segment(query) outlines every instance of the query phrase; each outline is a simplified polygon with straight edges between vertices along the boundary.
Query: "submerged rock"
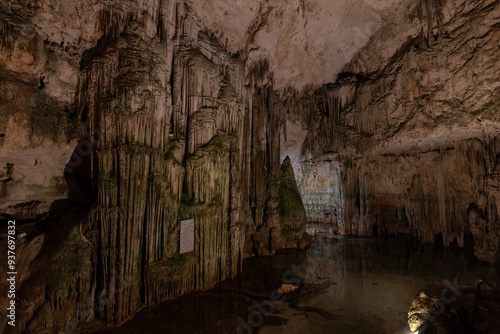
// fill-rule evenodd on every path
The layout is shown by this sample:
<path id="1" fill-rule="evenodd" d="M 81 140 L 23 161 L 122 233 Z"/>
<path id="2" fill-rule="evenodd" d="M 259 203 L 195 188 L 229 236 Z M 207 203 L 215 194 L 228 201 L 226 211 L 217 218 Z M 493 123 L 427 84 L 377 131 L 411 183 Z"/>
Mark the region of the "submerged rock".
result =
<path id="1" fill-rule="evenodd" d="M 278 293 L 280 294 L 284 294 L 289 293 L 299 288 L 296 286 L 292 284 L 282 284 L 277 290 Z"/>
<path id="2" fill-rule="evenodd" d="M 428 296 L 425 292 L 421 292 L 420 294 L 415 297 L 410 306 L 410 309 L 408 313 L 408 323 L 409 327 L 412 332 L 423 331 L 428 323 L 432 323 L 434 319 L 433 314 L 436 313 L 439 307 L 438 300 L 435 296 Z"/>

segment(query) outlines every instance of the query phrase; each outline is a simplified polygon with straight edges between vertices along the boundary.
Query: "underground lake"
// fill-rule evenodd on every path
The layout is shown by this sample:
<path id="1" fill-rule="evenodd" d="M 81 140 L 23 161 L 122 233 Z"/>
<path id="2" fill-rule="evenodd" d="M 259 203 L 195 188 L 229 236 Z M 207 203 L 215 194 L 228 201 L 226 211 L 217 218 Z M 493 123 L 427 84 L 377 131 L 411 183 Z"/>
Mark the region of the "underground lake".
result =
<path id="1" fill-rule="evenodd" d="M 117 328 L 109 330 L 101 329 L 88 332 L 113 334 L 158 333 L 257 333 L 261 334 L 282 333 L 346 333 L 394 333 L 393 328 L 407 319 L 401 314 L 406 314 L 415 295 L 428 284 L 438 282 L 451 285 L 469 285 L 485 276 L 490 265 L 476 260 L 468 243 L 464 248 L 420 244 L 408 236 L 386 237 L 347 237 L 318 233 L 308 250 L 286 249 L 271 257 L 248 258 L 244 261 L 242 273 L 233 280 L 219 283 L 211 290 L 189 294 L 140 311 L 134 318 Z M 298 287 L 294 291 L 280 293 L 279 289 L 284 283 Z"/>

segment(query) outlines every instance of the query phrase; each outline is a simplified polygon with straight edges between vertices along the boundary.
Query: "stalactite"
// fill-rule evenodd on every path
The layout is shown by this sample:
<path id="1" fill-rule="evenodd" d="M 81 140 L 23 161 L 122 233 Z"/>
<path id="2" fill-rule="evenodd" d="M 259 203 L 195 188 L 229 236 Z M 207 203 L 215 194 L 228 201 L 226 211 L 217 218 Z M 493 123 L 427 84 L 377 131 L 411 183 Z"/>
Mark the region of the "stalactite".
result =
<path id="1" fill-rule="evenodd" d="M 424 20 L 425 20 L 426 35 L 427 43 L 431 43 L 431 37 L 436 38 L 442 33 L 442 27 L 443 15 L 442 11 L 447 1 L 441 0 L 419 0 L 413 10 L 409 15 L 410 22 L 417 18 L 423 26 Z M 437 29 L 438 34 L 434 34 L 433 29 Z M 425 28 L 422 26 L 422 30 Z"/>
<path id="2" fill-rule="evenodd" d="M 330 166 L 341 165 L 341 184 L 338 188 L 343 192 L 344 210 L 337 229 L 344 234 L 409 233 L 421 241 L 431 243 L 441 239 L 444 245 L 456 244 L 463 246 L 467 236 L 474 236 L 475 255 L 482 260 L 491 260 L 500 235 L 497 225 L 500 206 L 498 200 L 498 145 L 496 125 L 498 110 L 498 94 L 492 94 L 491 75 L 489 49 L 496 40 L 489 37 L 496 29 L 496 19 L 491 19 L 483 32 L 479 33 L 468 23 L 458 28 L 440 21 L 444 2 L 421 1 L 413 4 L 420 12 L 423 28 L 427 30 L 415 39 L 409 39 L 381 68 L 372 68 L 365 63 L 370 50 L 367 46 L 338 76 L 334 83 L 324 85 L 315 91 L 316 103 L 310 109 L 309 116 L 299 119 L 309 130 L 302 146 L 299 179 L 312 181 L 310 164 L 329 160 Z M 322 201 L 329 200 L 328 191 L 314 196 L 301 188 L 307 210 L 321 211 Z M 492 8 L 479 4 L 467 10 L 473 26 L 483 20 L 471 13 L 480 13 L 492 18 Z M 467 74 L 473 70 L 479 79 L 472 89 Z M 426 32 L 434 35 L 434 39 L 426 45 L 419 40 Z M 440 32 L 447 30 L 447 38 L 439 38 Z M 436 54 L 446 54 L 447 58 L 438 58 Z M 464 63 L 463 54 L 471 55 Z M 332 177 L 322 177 L 330 181 Z"/>
<path id="3" fill-rule="evenodd" d="M 475 238 L 476 255 L 480 258 L 487 259 L 493 255 L 499 235 L 494 223 L 498 219 L 496 207 L 492 209 L 489 203 L 497 203 L 497 189 L 488 185 L 486 180 L 494 180 L 489 175 L 495 174 L 493 170 L 488 171 L 489 162 L 487 156 L 496 157 L 499 153 L 495 138 L 489 142 L 476 139 L 466 139 L 455 144 L 455 148 L 427 153 L 425 159 L 419 156 L 396 157 L 385 157 L 380 161 L 374 160 L 367 162 L 359 161 L 346 164 L 346 178 L 343 185 L 346 193 L 345 216 L 346 224 L 342 232 L 348 234 L 370 234 L 376 224 L 383 224 L 377 230 L 381 228 L 392 234 L 406 232 L 417 236 L 422 242 L 433 243 L 437 234 L 442 237 L 443 244 L 447 246 L 456 241 L 459 246 L 464 246 L 464 237 L 471 233 Z M 486 217 L 483 212 L 493 212 L 492 216 Z M 370 193 L 378 195 L 373 197 Z"/>
<path id="4" fill-rule="evenodd" d="M 90 222 L 100 235 L 93 239 L 99 271 L 96 275 L 96 315 L 107 322 L 119 323 L 141 307 L 197 289 L 207 288 L 224 279 L 235 276 L 241 267 L 246 239 L 253 234 L 262 243 L 253 247 L 257 253 L 266 254 L 285 246 L 281 234 L 278 212 L 279 158 L 279 136 L 285 109 L 270 85 L 272 80 L 268 62 L 264 61 L 256 64 L 250 79 L 251 87 L 245 87 L 244 63 L 234 59 L 199 27 L 193 13 L 182 6 L 176 6 L 176 29 L 173 46 L 165 45 L 164 34 L 174 34 L 163 26 L 161 8 L 147 14 L 158 20 L 155 33 L 151 34 L 132 17 L 113 47 L 89 64 L 79 86 L 78 105 L 86 108 L 89 131 L 100 131 L 99 138 L 93 145 L 93 173 L 97 191 L 97 207 L 90 213 Z M 179 243 L 179 219 L 194 218 L 196 227 L 194 252 L 177 254 Z M 117 29 L 127 20 L 110 10 L 101 12 L 100 22 L 105 33 L 110 25 Z M 297 230 L 305 228 L 299 223 Z"/>

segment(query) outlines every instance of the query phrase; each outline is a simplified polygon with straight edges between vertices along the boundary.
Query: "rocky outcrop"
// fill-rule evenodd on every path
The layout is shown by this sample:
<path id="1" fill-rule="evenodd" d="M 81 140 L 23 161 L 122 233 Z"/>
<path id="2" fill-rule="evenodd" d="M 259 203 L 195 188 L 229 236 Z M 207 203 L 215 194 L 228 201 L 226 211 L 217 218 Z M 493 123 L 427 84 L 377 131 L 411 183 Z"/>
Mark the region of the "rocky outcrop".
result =
<path id="1" fill-rule="evenodd" d="M 0 122 L 3 126 L 0 135 L 0 196 L 1 200 L 0 211 L 12 215 L 20 219 L 32 219 L 48 211 L 54 201 L 67 198 L 69 191 L 64 175 L 65 166 L 69 160 L 77 143 L 76 138 L 71 134 L 75 126 L 64 111 L 63 104 L 54 101 L 41 90 L 36 87 L 40 84 L 28 76 L 15 75 L 10 72 L 0 68 L 0 78 L 3 88 L 0 93 Z"/>
<path id="2" fill-rule="evenodd" d="M 296 182 L 290 158 L 286 157 L 281 166 L 281 176 L 279 193 L 280 197 L 280 220 L 282 225 L 290 229 L 299 228 L 306 219 L 305 211 L 301 196 Z"/>
<path id="3" fill-rule="evenodd" d="M 81 230 L 81 224 L 86 220 L 85 213 L 71 213 L 59 220 L 51 218 L 39 222 L 32 229 L 26 226 L 18 227 L 18 231 L 29 232 L 28 236 L 17 238 L 15 251 L 16 257 L 16 311 L 15 328 L 7 324 L 8 318 L 2 319 L 0 324 L 5 333 L 13 333 L 39 330 L 43 328 L 58 328 L 60 332 L 67 333 L 74 332 L 78 322 L 93 319 L 95 310 L 93 277 L 95 269 L 92 259 L 92 248 L 82 239 Z M 8 284 L 4 273 L 0 285 L 0 291 L 4 292 L 6 297 L 2 297 L 1 304 L 6 307 Z M 3 239 L 0 245 L 0 250 L 7 253 L 7 244 Z"/>
<path id="4" fill-rule="evenodd" d="M 90 132 L 98 132 L 100 138 L 93 144 L 92 173 L 98 194 L 96 207 L 92 209 L 85 233 L 92 242 L 97 263 L 96 282 L 97 312 L 100 318 L 113 323 L 120 323 L 141 307 L 197 289 L 209 288 L 219 281 L 233 277 L 238 273 L 243 257 L 252 254 L 271 254 L 286 245 L 279 222 L 276 185 L 279 181 L 279 133 L 281 114 L 269 83 L 255 83 L 245 87 L 244 63 L 229 55 L 214 39 L 204 32 L 192 11 L 178 6 L 168 20 L 177 24 L 171 31 L 159 22 L 151 28 L 139 21 L 117 14 L 117 24 L 125 26 L 120 36 L 106 47 L 105 53 L 88 64 L 79 87 L 79 111 L 85 114 Z M 177 255 L 179 241 L 179 219 L 194 218 L 196 227 L 194 252 Z M 301 232 L 286 238 L 299 242 L 305 225 L 303 221 L 295 227 Z M 112 13 L 103 13 L 102 17 L 113 17 Z M 244 254 L 245 239 L 248 246 Z"/>

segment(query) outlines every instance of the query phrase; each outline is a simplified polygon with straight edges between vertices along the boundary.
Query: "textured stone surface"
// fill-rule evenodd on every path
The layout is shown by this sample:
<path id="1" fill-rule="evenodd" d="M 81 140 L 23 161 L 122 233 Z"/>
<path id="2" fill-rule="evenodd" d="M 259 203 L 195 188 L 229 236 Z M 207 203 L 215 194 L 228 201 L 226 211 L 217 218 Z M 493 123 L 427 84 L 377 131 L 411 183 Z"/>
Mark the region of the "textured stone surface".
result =
<path id="1" fill-rule="evenodd" d="M 304 204 L 308 221 L 313 222 L 318 222 L 331 224 L 333 229 L 338 229 L 339 225 L 344 221 L 344 198 L 342 182 L 343 182 L 343 167 L 336 155 L 326 155 L 319 158 L 297 162 L 296 167 L 297 181 Z"/>
<path id="2" fill-rule="evenodd" d="M 81 233 L 81 224 L 87 219 L 81 214 L 70 214 L 58 221 L 54 219 L 41 221 L 36 234 L 31 228 L 24 226 L 17 226 L 18 232 L 25 230 L 30 235 L 16 240 L 16 262 L 17 266 L 16 295 L 16 328 L 7 325 L 8 318 L 0 319 L 0 325 L 5 333 L 35 331 L 41 328 L 59 328 L 59 332 L 68 333 L 74 332 L 79 321 L 89 320 L 93 318 L 95 310 L 94 299 L 95 286 L 92 282 L 92 277 L 95 273 L 95 268 L 92 262 L 92 247 L 83 240 Z M 0 299 L 2 307 L 6 306 L 9 301 L 7 297 L 6 272 L 4 270 L 0 290 L 4 293 Z M 3 240 L 0 246 L 2 251 L 7 252 L 7 245 Z M 49 224 L 54 229 L 48 230 Z"/>
<path id="3" fill-rule="evenodd" d="M 424 242 L 442 241 L 446 246 L 454 241 L 463 246 L 464 235 L 474 235 L 476 255 L 483 260 L 491 260 L 498 243 L 498 157 L 500 71 L 497 52 L 500 35 L 498 2 L 451 3 L 433 8 L 431 13 L 424 11 L 418 22 L 424 22 L 420 34 L 410 38 L 388 59 L 381 48 L 391 37 L 380 34 L 347 65 L 335 83 L 327 85 L 316 91 L 319 105 L 316 117 L 302 118 L 310 130 L 301 150 L 318 159 L 326 153 L 335 152 L 337 157 L 331 164 L 341 166 L 344 216 L 339 222 L 339 232 L 347 234 L 366 235 L 403 232 L 415 234 Z M 318 185 L 325 187 L 331 176 L 327 176 Z M 308 178 L 307 173 L 296 173 L 299 179 Z"/>
<path id="4" fill-rule="evenodd" d="M 69 161 L 77 142 L 70 133 L 72 125 L 63 109 L 62 104 L 54 101 L 41 90 L 37 88 L 38 83 L 31 78 L 21 75 L 17 76 L 0 67 L 0 78 L 2 85 L 0 92 L 0 123 L 3 127 L 0 131 L 0 178 L 2 182 L 0 186 L 0 211 L 26 219 L 35 218 L 49 209 L 53 201 L 68 197 L 68 189 L 64 176 L 65 165 Z"/>
<path id="5" fill-rule="evenodd" d="M 207 32 L 192 7 L 180 2 L 155 1 L 93 4 L 84 1 L 72 4 L 42 3 L 30 9 L 26 4 L 11 3 L 3 8 L 2 73 L 10 89 L 1 93 L 7 130 L 2 139 L 2 149 L 22 156 L 24 160 L 6 160 L 2 196 L 8 200 L 32 183 L 38 186 L 33 193 L 23 193 L 48 203 L 29 213 L 8 211 L 20 219 L 48 211 L 51 201 L 83 193 L 90 207 L 87 216 L 71 223 L 52 209 L 54 227 L 39 221 L 39 228 L 29 232 L 29 238 L 53 233 L 60 236 L 55 245 L 48 244 L 22 253 L 23 257 L 35 259 L 20 290 L 30 303 L 20 305 L 21 318 L 17 331 L 49 328 L 70 333 L 78 322 L 99 318 L 111 324 L 120 324 L 142 307 L 198 289 L 210 288 L 218 281 L 233 277 L 239 272 L 243 258 L 257 254 L 269 255 L 284 247 L 304 247 L 307 243 L 304 218 L 283 229 L 279 217 L 280 153 L 280 135 L 286 109 L 273 88 L 268 61 L 257 62 L 252 71 L 245 72 L 245 61 L 228 53 L 220 43 Z M 195 219 L 194 251 L 178 255 L 181 219 Z M 40 173 L 32 180 L 24 172 L 33 161 Z M 54 270 L 58 265 L 67 267 L 57 279 Z M 54 261 L 48 264 L 43 255 L 49 251 Z M 47 157 L 30 160 L 39 151 Z M 65 234 L 58 231 L 57 222 L 64 225 Z M 35 298 L 35 288 L 45 292 Z M 21 65 L 19 56 L 30 60 Z M 50 119 L 38 119 L 40 113 Z M 52 195 L 53 187 L 61 192 Z"/>
<path id="6" fill-rule="evenodd" d="M 362 0 L 346 1 L 312 0 L 314 1 L 294 0 L 211 1 L 193 0 L 194 5 L 202 20 L 220 41 L 227 44 L 227 49 L 234 53 L 239 53 L 248 58 L 248 66 L 263 57 L 270 59 L 270 68 L 274 75 L 276 86 L 279 90 L 290 85 L 300 89 L 308 85 L 315 86 L 330 82 L 333 78 L 352 57 L 368 42 L 370 38 L 385 22 L 406 21 L 404 17 L 398 17 L 412 2 L 399 0 L 379 1 L 366 1 Z"/>
<path id="7" fill-rule="evenodd" d="M 88 217 L 70 220 L 56 216 L 53 228 L 30 231 L 28 242 L 52 235 L 63 225 L 65 232 L 39 249 L 36 242 L 21 252 L 33 264 L 19 289 L 25 296 L 19 330 L 50 328 L 71 332 L 76 323 L 98 318 L 115 325 L 127 319 L 141 307 L 197 289 L 205 289 L 236 275 L 245 256 L 274 254 L 278 248 L 306 245 L 303 222 L 284 230 L 280 215 L 281 164 L 288 154 L 309 219 L 337 224 L 340 233 L 363 235 L 404 232 L 416 235 L 424 242 L 463 243 L 464 234 L 474 234 L 477 257 L 490 261 L 499 240 L 498 114 L 500 90 L 498 1 L 307 1 L 167 1 L 12 1 L 0 4 L 0 78 L 2 87 L 0 94 L 0 176 L 0 211 L 22 218 L 34 218 L 65 203 L 57 200 L 77 198 L 89 206 Z M 195 250 L 179 256 L 179 220 L 195 218 Z M 61 273 L 56 270 L 60 265 L 69 268 Z"/>
<path id="8" fill-rule="evenodd" d="M 290 158 L 286 157 L 281 166 L 281 175 L 279 195 L 280 195 L 280 219 L 281 225 L 289 229 L 301 228 L 306 218 L 306 214 L 299 189 L 298 189 Z"/>

